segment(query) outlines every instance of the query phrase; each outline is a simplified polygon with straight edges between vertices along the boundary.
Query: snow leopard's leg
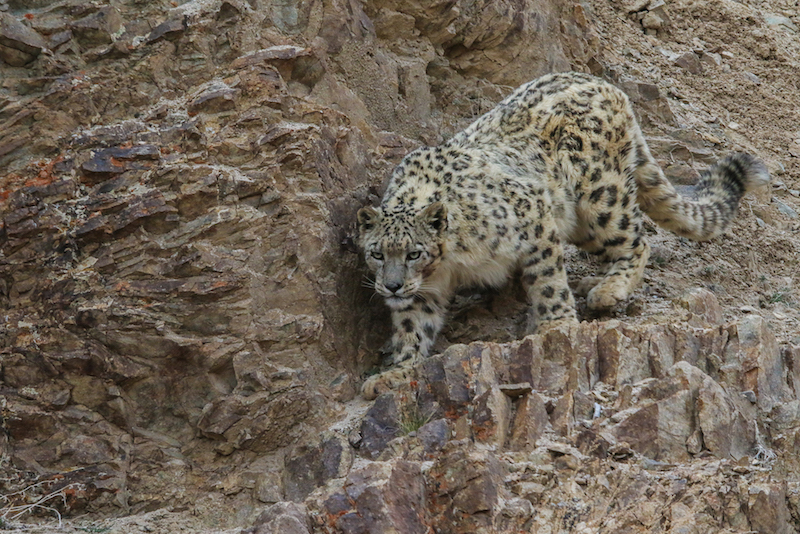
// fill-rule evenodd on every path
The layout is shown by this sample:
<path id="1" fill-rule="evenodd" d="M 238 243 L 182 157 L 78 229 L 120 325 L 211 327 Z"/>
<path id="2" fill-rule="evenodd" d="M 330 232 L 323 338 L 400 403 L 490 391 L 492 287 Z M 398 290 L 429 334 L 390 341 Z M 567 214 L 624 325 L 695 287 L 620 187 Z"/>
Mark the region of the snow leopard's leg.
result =
<path id="1" fill-rule="evenodd" d="M 418 297 L 409 304 L 392 310 L 392 320 L 394 332 L 390 343 L 393 363 L 394 367 L 385 372 L 369 377 L 362 386 L 363 397 L 370 400 L 387 391 L 395 389 L 402 384 L 410 382 L 414 376 L 414 366 L 423 358 L 428 356 L 438 334 L 444 323 L 447 303 L 443 298 L 428 297 L 424 299 Z"/>
<path id="2" fill-rule="evenodd" d="M 574 299 L 567 282 L 562 242 L 550 208 L 544 201 L 537 199 L 532 215 L 536 215 L 527 226 L 522 229 L 521 235 L 528 239 L 521 248 L 522 281 L 527 293 L 530 306 L 527 333 L 534 333 L 544 327 L 556 326 L 577 321 Z"/>

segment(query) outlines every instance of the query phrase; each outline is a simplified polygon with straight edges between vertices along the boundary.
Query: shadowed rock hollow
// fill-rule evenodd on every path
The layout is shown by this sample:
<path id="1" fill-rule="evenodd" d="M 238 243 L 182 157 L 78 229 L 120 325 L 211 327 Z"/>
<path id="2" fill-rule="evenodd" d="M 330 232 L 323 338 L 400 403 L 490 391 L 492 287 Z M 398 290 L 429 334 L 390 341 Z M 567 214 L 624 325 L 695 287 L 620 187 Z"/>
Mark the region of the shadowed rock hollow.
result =
<path id="1" fill-rule="evenodd" d="M 49 521 L 52 512 L 15 514 L 38 497 L 57 493 L 47 504 L 83 520 L 128 515 L 134 519 L 106 523 L 116 533 L 140 523 L 155 532 L 248 528 L 250 532 L 701 532 L 722 531 L 795 532 L 800 514 L 795 451 L 800 421 L 797 300 L 799 116 L 786 102 L 800 101 L 790 74 L 798 67 L 797 18 L 782 2 L 558 2 L 546 0 L 468 2 L 195 0 L 188 2 L 0 0 L 0 298 L 4 321 L 0 334 L 2 510 L 7 520 Z M 368 287 L 363 261 L 352 251 L 355 211 L 380 199 L 388 172 L 413 147 L 441 142 L 497 103 L 511 88 L 547 72 L 573 69 L 600 75 L 629 93 L 655 155 L 676 184 L 691 187 L 703 167 L 731 150 L 748 150 L 768 161 L 775 187 L 747 198 L 732 230 L 715 242 L 696 245 L 652 227 L 653 254 L 644 285 L 622 310 L 569 330 L 519 340 L 526 307 L 514 289 L 462 293 L 435 355 L 418 367 L 418 380 L 369 404 L 356 396 L 362 379 L 380 364 L 379 349 L 389 334 L 387 311 Z M 593 271 L 592 260 L 572 250 L 567 262 L 573 280 Z"/>

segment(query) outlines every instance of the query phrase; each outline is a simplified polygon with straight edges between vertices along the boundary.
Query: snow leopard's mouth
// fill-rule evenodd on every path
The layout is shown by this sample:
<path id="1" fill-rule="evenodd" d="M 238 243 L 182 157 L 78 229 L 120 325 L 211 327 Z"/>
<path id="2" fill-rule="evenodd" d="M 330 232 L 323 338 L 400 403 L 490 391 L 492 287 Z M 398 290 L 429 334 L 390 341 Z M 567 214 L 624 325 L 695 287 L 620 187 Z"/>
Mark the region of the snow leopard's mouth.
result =
<path id="1" fill-rule="evenodd" d="M 401 308 L 410 305 L 413 301 L 413 297 L 388 296 L 384 298 L 388 306 L 393 309 Z"/>

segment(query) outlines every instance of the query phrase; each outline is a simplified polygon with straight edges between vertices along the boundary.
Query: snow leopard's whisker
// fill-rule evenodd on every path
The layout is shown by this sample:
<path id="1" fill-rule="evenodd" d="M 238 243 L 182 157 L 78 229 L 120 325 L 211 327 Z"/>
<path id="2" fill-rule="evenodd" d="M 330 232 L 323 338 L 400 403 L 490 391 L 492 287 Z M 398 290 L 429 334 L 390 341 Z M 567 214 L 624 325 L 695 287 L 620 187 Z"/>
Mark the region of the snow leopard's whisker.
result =
<path id="1" fill-rule="evenodd" d="M 418 291 L 426 293 L 433 294 L 438 300 L 442 300 L 444 296 L 442 288 L 437 286 L 433 284 L 423 282 L 419 287 Z M 424 302 L 428 303 L 428 299 L 426 297 Z"/>
<path id="2" fill-rule="evenodd" d="M 362 278 L 361 283 L 362 287 L 364 287 L 370 289 L 375 289 L 375 279 L 365 274 Z"/>
<path id="3" fill-rule="evenodd" d="M 413 296 L 414 300 L 420 301 L 426 304 L 428 303 L 428 301 L 427 297 L 419 293 L 415 293 Z"/>

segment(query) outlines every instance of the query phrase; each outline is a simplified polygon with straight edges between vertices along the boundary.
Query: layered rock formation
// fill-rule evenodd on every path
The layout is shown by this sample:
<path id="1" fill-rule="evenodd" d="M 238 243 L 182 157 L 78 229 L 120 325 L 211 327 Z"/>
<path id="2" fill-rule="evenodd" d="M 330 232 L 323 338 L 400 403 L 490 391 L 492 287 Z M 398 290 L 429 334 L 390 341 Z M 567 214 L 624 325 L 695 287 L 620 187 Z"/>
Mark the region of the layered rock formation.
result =
<path id="1" fill-rule="evenodd" d="M 288 486 L 306 488 L 291 495 L 294 502 L 305 502 L 306 532 L 463 532 L 711 532 L 747 528 L 760 532 L 794 532 L 797 510 L 786 484 L 774 475 L 796 461 L 786 458 L 778 468 L 775 443 L 787 452 L 794 449 L 799 426 L 795 418 L 798 346 L 780 349 L 763 319 L 752 315 L 733 325 L 697 327 L 686 325 L 631 327 L 615 322 L 588 323 L 507 344 L 481 343 L 455 345 L 417 366 L 418 377 L 406 389 L 378 397 L 349 438 L 360 458 L 354 462 L 333 437 L 324 437 L 312 456 L 320 463 L 310 462 L 308 449 L 296 451 L 287 458 Z M 253 532 L 284 514 L 283 504 L 271 507 Z M 689 299 L 704 306 L 715 303 L 710 292 Z"/>
<path id="2" fill-rule="evenodd" d="M 653 275 L 616 320 L 585 323 L 573 330 L 518 340 L 526 306 L 513 292 L 463 294 L 439 346 L 442 354 L 426 360 L 407 389 L 366 404 L 355 394 L 366 373 L 377 371 L 389 316 L 364 282 L 366 272 L 351 243 L 356 209 L 378 200 L 388 171 L 415 145 L 439 142 L 493 106 L 510 88 L 548 71 L 575 69 L 606 77 L 630 94 L 653 147 L 678 182 L 693 184 L 697 162 L 709 163 L 728 149 L 754 148 L 731 118 L 709 120 L 715 104 L 692 108 L 683 93 L 699 85 L 668 47 L 686 48 L 684 21 L 707 12 L 695 5 L 648 3 L 479 2 L 194 0 L 187 2 L 0 1 L 0 297 L 5 328 L 0 332 L 1 402 L 0 465 L 4 520 L 52 517 L 46 509 L 28 507 L 41 498 L 64 514 L 132 515 L 171 506 L 203 518 L 203 524 L 273 532 L 535 532 L 711 528 L 785 532 L 798 513 L 792 454 L 800 421 L 796 391 L 798 349 L 789 275 L 799 247 L 792 237 L 797 171 L 776 147 L 791 130 L 777 119 L 762 153 L 784 187 L 751 201 L 734 233 L 759 237 L 765 248 L 752 250 L 744 236 L 700 249 L 662 234 L 654 235 Z M 751 65 L 797 62 L 785 25 L 758 19 L 730 51 L 710 46 L 714 33 L 750 16 L 747 7 L 726 5 L 720 21 L 687 50 L 726 84 L 737 52 L 747 68 L 780 87 L 782 82 Z M 766 265 L 757 294 L 741 266 Z M 573 252 L 568 260 L 576 277 L 592 269 L 591 261 Z M 672 307 L 684 287 L 709 286 L 723 303 L 707 292 L 688 293 Z M 632 45 L 626 52 L 614 43 L 627 35 Z"/>
<path id="3" fill-rule="evenodd" d="M 115 502 L 123 511 L 147 509 L 215 487 L 197 480 L 243 466 L 257 489 L 246 505 L 283 498 L 273 485 L 281 452 L 324 426 L 354 394 L 382 341 L 385 315 L 369 303 L 356 256 L 345 245 L 356 209 L 377 197 L 384 173 L 418 142 L 398 134 L 435 138 L 441 134 L 431 119 L 435 102 L 426 69 L 435 64 L 439 85 L 455 91 L 472 71 L 500 80 L 523 80 L 522 69 L 567 68 L 566 44 L 537 35 L 536 29 L 559 28 L 560 7 L 507 4 L 421 6 L 323 2 L 281 3 L 194 1 L 171 7 L 169 3 L 120 2 L 105 6 L 80 2 L 39 2 L 36 7 L 14 4 L 2 16 L 3 99 L 0 162 L 3 166 L 2 258 L 4 426 L 9 438 L 3 450 L 16 470 L 43 478 L 78 467 L 92 469 L 84 481 L 92 507 Z M 532 62 L 525 38 L 547 41 L 548 53 Z M 484 51 L 502 46 L 505 56 L 487 57 Z"/>

